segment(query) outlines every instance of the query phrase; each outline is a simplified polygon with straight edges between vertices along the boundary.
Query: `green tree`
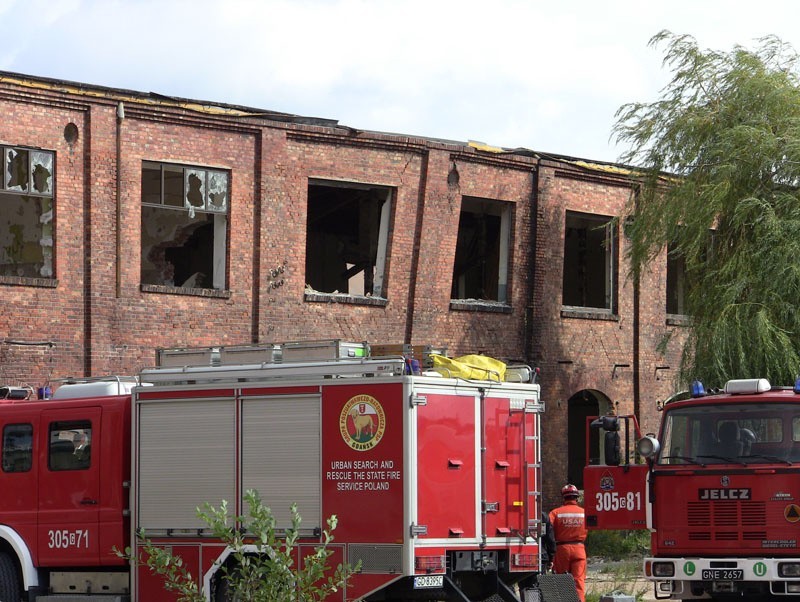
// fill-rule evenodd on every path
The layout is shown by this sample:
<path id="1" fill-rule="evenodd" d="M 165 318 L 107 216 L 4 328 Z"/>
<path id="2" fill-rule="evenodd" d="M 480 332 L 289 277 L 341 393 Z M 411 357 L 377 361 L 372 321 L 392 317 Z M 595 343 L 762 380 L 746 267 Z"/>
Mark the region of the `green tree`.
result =
<path id="1" fill-rule="evenodd" d="M 730 378 L 766 377 L 776 384 L 791 384 L 800 369 L 800 199 L 800 98 L 797 69 L 798 55 L 788 46 L 773 36 L 762 38 L 754 52 L 736 45 L 729 53 L 700 49 L 693 38 L 662 31 L 651 39 L 650 46 L 667 45 L 663 64 L 673 75 L 657 102 L 625 104 L 618 112 L 613 135 L 629 149 L 619 160 L 642 168 L 640 187 L 629 203 L 626 232 L 632 237 L 629 252 L 633 279 L 667 248 L 685 258 L 687 278 L 686 306 L 692 321 L 691 333 L 683 350 L 682 381 L 700 376 L 708 385 L 719 386 Z"/>
<path id="2" fill-rule="evenodd" d="M 313 553 L 305 554 L 299 566 L 295 561 L 300 534 L 301 518 L 295 505 L 291 507 L 292 527 L 281 533 L 269 507 L 265 506 L 256 491 L 246 491 L 245 500 L 249 509 L 246 516 L 231 516 L 226 500 L 218 508 L 206 503 L 197 514 L 209 527 L 213 534 L 231 549 L 230 561 L 221 568 L 222 577 L 217 583 L 216 600 L 234 600 L 238 602 L 314 602 L 322 600 L 342 588 L 353 573 L 360 568 L 340 564 L 334 571 L 329 569 L 330 546 L 337 523 L 335 515 L 329 518 L 319 544 L 314 547 Z M 204 593 L 181 559 L 162 546 L 155 545 L 141 534 L 140 556 L 133 559 L 130 547 L 121 555 L 147 566 L 164 579 L 165 589 L 177 593 L 181 602 L 205 602 Z"/>

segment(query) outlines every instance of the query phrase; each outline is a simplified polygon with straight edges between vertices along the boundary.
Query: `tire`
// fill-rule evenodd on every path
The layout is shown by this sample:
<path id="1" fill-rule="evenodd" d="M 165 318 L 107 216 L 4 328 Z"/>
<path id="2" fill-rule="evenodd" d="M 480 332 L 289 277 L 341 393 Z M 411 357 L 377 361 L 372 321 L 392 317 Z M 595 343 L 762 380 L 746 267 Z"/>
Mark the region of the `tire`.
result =
<path id="1" fill-rule="evenodd" d="M 220 575 L 215 589 L 214 602 L 237 602 L 238 598 L 232 591 L 228 580 Z M 4 602 L 1 598 L 0 602 Z"/>
<path id="2" fill-rule="evenodd" d="M 16 563 L 9 554 L 0 552 L 0 602 L 21 602 L 20 581 Z"/>

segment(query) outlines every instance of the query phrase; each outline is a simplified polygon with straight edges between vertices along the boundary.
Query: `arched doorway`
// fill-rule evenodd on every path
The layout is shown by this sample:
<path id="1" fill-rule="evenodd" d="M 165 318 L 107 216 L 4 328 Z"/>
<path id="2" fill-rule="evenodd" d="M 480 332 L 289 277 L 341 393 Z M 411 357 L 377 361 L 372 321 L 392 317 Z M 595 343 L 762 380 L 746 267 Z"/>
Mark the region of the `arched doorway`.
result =
<path id="1" fill-rule="evenodd" d="M 567 445 L 568 462 L 567 469 L 567 480 L 581 489 L 583 488 L 583 470 L 586 463 L 586 431 L 587 417 L 607 414 L 611 408 L 611 403 L 608 397 L 598 390 L 584 389 L 574 394 L 567 402 L 568 416 Z M 593 453 L 599 453 L 599 430 L 591 429 L 589 435 L 589 446 Z"/>

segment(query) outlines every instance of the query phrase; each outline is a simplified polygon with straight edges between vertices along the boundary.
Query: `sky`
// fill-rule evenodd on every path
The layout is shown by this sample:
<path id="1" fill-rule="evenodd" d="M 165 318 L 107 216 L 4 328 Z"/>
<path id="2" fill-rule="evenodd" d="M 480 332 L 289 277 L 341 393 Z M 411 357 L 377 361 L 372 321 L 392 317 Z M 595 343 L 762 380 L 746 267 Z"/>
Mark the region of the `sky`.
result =
<path id="1" fill-rule="evenodd" d="M 529 0 L 0 0 L 0 70 L 41 77 L 335 120 L 353 128 L 533 150 L 615 163 L 624 149 L 611 136 L 617 110 L 628 102 L 654 102 L 672 74 L 662 64 L 664 46 L 650 47 L 648 41 L 661 30 L 694 36 L 700 47 L 727 52 L 737 45 L 755 49 L 761 37 L 773 34 L 800 51 L 800 3 L 795 0 L 674 0 L 666 3 L 643 0 L 545 1 Z"/>

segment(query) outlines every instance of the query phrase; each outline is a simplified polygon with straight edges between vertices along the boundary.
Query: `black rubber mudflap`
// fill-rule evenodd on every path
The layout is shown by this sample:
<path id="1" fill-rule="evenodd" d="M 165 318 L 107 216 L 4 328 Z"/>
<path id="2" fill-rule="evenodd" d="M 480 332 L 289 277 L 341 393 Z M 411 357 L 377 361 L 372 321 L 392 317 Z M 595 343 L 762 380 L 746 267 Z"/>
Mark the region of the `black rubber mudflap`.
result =
<path id="1" fill-rule="evenodd" d="M 580 602 L 577 593 L 574 580 L 571 574 L 567 573 L 565 574 L 547 574 L 539 575 L 537 579 L 539 589 L 541 593 L 541 602 Z"/>
<path id="2" fill-rule="evenodd" d="M 537 588 L 529 588 L 522 591 L 522 602 L 542 602 L 542 595 L 541 591 Z"/>

